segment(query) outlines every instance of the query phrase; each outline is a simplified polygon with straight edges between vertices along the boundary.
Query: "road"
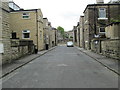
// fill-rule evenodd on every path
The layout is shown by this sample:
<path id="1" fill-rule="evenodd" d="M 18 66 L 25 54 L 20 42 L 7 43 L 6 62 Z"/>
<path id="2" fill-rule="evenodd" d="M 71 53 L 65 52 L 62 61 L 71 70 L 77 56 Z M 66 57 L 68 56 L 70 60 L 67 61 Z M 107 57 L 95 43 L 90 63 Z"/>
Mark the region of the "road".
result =
<path id="1" fill-rule="evenodd" d="M 114 73 L 109 70 L 100 64 L 92 58 L 81 52 L 76 48 L 74 47 L 58 46 L 53 50 L 38 58 L 26 65 L 10 74 L 4 78 L 3 79 L 3 88 L 117 88 L 118 86 L 118 76 Z"/>

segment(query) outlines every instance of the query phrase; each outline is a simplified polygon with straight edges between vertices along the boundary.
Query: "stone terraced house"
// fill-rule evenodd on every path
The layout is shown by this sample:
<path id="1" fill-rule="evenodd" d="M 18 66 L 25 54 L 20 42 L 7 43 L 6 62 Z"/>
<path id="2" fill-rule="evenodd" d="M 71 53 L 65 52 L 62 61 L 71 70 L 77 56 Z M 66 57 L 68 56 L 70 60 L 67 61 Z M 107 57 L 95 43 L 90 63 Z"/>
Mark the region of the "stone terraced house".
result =
<path id="1" fill-rule="evenodd" d="M 97 39 L 104 39 L 105 37 L 105 29 L 106 25 L 107 25 L 116 20 L 120 19 L 120 4 L 110 4 L 98 3 L 96 4 L 91 4 L 87 5 L 87 6 L 84 11 L 84 28 L 85 36 L 84 34 L 85 38 L 84 36 L 85 41 L 84 39 L 85 43 L 84 41 L 85 45 L 85 49 L 89 49 L 88 50 L 93 48 L 94 44 L 100 43 L 98 42 L 99 40 Z M 99 48 L 98 52 L 101 52 Z"/>
<path id="2" fill-rule="evenodd" d="M 10 55 L 11 57 L 11 47 L 10 36 L 10 32 L 9 25 L 10 27 L 9 22 L 9 5 L 7 1 L 7 0 L 2 2 L 1 0 L 0 1 L 0 62 L 4 64 L 5 63 L 10 61 L 11 59 Z"/>
<path id="3" fill-rule="evenodd" d="M 11 20 L 10 27 L 11 25 L 10 29 L 12 33 L 12 37 L 10 38 L 18 38 L 24 40 L 33 40 L 33 42 L 35 46 L 35 48 L 39 51 L 44 49 L 44 45 L 43 30 L 43 15 L 41 11 L 41 9 L 31 9 L 27 10 L 22 9 L 18 10 L 12 10 L 10 13 L 10 22 Z"/>

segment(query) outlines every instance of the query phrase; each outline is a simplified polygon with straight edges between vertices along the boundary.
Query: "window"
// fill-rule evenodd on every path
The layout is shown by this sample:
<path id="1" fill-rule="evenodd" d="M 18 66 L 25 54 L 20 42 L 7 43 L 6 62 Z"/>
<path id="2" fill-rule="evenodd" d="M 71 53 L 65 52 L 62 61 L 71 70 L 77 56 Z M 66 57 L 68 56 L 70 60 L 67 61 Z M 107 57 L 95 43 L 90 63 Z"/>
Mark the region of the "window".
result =
<path id="1" fill-rule="evenodd" d="M 46 26 L 48 26 L 48 23 L 46 23 Z"/>
<path id="2" fill-rule="evenodd" d="M 16 39 L 17 37 L 16 32 L 12 32 L 12 39 Z"/>
<path id="3" fill-rule="evenodd" d="M 20 10 L 20 7 L 18 6 L 13 2 L 9 2 L 9 7 L 13 9 L 14 10 Z"/>
<path id="4" fill-rule="evenodd" d="M 97 19 L 107 19 L 106 16 L 106 9 L 104 8 L 100 8 L 99 11 L 99 18 Z"/>
<path id="5" fill-rule="evenodd" d="M 99 33 L 105 33 L 105 28 L 104 27 L 100 27 L 99 29 Z"/>
<path id="6" fill-rule="evenodd" d="M 29 17 L 29 13 L 23 13 L 22 17 L 25 19 L 28 19 Z"/>
<path id="7" fill-rule="evenodd" d="M 30 31 L 28 30 L 23 30 L 22 33 L 23 33 L 23 37 L 24 39 L 27 38 L 29 39 L 30 37 Z"/>
<path id="8" fill-rule="evenodd" d="M 3 53 L 4 53 L 4 47 L 3 43 L 0 43 L 0 54 Z"/>

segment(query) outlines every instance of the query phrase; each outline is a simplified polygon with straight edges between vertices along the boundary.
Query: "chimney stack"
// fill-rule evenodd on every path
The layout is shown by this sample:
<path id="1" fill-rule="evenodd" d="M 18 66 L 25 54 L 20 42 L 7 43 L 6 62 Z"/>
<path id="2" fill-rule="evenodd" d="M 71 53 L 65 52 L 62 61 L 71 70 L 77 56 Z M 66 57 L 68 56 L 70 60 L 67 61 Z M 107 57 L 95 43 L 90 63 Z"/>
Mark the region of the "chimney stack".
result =
<path id="1" fill-rule="evenodd" d="M 96 0 L 96 3 L 99 4 L 104 4 L 104 0 Z"/>

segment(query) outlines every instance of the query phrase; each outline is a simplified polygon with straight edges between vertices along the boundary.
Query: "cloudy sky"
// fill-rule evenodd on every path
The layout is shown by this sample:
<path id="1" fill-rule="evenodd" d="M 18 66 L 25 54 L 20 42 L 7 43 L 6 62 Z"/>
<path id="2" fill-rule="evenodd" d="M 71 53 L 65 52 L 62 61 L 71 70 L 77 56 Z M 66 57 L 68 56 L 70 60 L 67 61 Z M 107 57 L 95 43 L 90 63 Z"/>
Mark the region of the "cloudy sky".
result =
<path id="1" fill-rule="evenodd" d="M 77 25 L 78 20 L 79 22 L 79 18 L 82 14 L 83 16 L 83 12 L 87 5 L 88 4 L 92 4 L 96 3 L 96 0 L 13 0 L 14 2 L 22 8 L 27 9 L 34 9 L 41 8 L 43 15 L 44 19 L 46 16 L 48 19 L 52 24 L 52 26 L 56 28 L 58 26 L 62 26 L 65 30 L 66 31 L 72 30 L 73 26 Z M 109 2 L 111 0 L 104 0 L 105 3 Z"/>

